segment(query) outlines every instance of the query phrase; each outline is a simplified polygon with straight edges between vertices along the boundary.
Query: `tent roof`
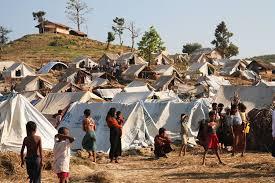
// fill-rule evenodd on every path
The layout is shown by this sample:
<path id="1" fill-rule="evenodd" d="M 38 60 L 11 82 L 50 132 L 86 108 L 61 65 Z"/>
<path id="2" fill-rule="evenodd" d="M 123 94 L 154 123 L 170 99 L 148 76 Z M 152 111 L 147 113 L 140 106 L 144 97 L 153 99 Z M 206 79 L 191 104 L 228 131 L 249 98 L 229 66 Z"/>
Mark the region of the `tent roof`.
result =
<path id="1" fill-rule="evenodd" d="M 72 84 L 74 83 L 66 82 L 60 82 L 56 84 L 52 89 L 52 93 L 57 93 L 61 91 L 62 89 L 67 88 L 71 86 L 76 88 L 80 90 L 82 89 L 76 85 Z"/>
<path id="2" fill-rule="evenodd" d="M 154 72 L 159 73 L 157 74 L 161 74 L 165 72 L 170 69 L 173 69 L 174 71 L 174 67 L 170 65 L 157 65 L 155 69 L 154 68 Z"/>
<path id="3" fill-rule="evenodd" d="M 105 56 L 111 60 L 117 60 L 119 57 L 119 55 L 115 53 L 116 54 L 112 53 L 106 53 L 101 57 Z"/>
<path id="4" fill-rule="evenodd" d="M 223 103 L 225 106 L 229 106 L 231 103 L 231 99 L 234 95 L 234 92 L 237 92 L 239 95 L 242 103 L 243 102 L 247 107 L 248 112 L 254 108 L 262 108 L 272 104 L 272 96 L 275 91 L 275 87 L 257 86 L 221 86 L 215 98 L 215 101 L 219 103 Z"/>
<path id="5" fill-rule="evenodd" d="M 175 76 L 161 76 L 158 80 L 157 79 L 153 85 L 153 87 L 157 90 L 158 90 L 162 89 L 165 85 L 169 85 L 169 84 L 172 80 L 177 79 L 179 81 L 183 83 L 183 81 L 182 81 L 178 78 Z"/>
<path id="6" fill-rule="evenodd" d="M 112 88 L 110 89 L 97 89 L 96 91 L 102 98 L 111 99 L 118 93 L 119 93 L 123 90 L 119 88 Z"/>
<path id="7" fill-rule="evenodd" d="M 73 63 L 77 63 L 84 60 L 89 60 L 93 62 L 95 66 L 96 65 L 99 65 L 89 57 L 87 56 L 79 56 L 75 58 L 74 58 L 72 62 Z"/>
<path id="8" fill-rule="evenodd" d="M 154 92 L 150 91 L 146 92 L 125 92 L 117 93 L 114 97 L 112 101 L 113 102 L 119 103 L 128 104 L 134 103 L 140 101 L 144 101 L 149 98 L 153 96 Z"/>
<path id="9" fill-rule="evenodd" d="M 65 64 L 61 62 L 57 61 L 53 61 L 49 62 L 41 68 L 38 72 L 38 74 L 47 74 L 53 67 L 57 65 L 61 65 L 65 67 L 66 68 L 67 68 L 69 67 Z"/>
<path id="10" fill-rule="evenodd" d="M 106 85 L 110 82 L 109 81 L 108 79 L 98 78 L 100 77 L 93 79 L 90 84 L 90 86 L 95 87 L 93 88 Z"/>
<path id="11" fill-rule="evenodd" d="M 36 104 L 35 107 L 44 114 L 53 114 L 57 113 L 57 111 L 61 109 L 62 110 L 69 106 L 71 103 L 76 102 L 86 102 L 90 101 L 101 102 L 105 101 L 103 99 L 90 92 L 66 92 L 62 93 L 50 93 L 43 99 Z"/>
<path id="12" fill-rule="evenodd" d="M 127 88 L 130 87 L 136 87 L 147 86 L 147 83 L 143 82 L 144 81 L 135 80 L 133 81 L 126 86 Z"/>
<path id="13" fill-rule="evenodd" d="M 19 94 L 15 94 L 4 102 L 0 104 L 0 112 L 1 116 L 0 123 L 1 124 L 0 149 L 3 150 L 14 151 L 19 152 L 22 145 L 23 140 L 26 135 L 26 123 L 29 121 L 34 121 L 37 126 L 37 133 L 41 138 L 43 143 L 42 146 L 43 149 L 47 149 L 49 150 L 53 148 L 54 142 L 54 137 L 57 133 L 56 129 L 50 123 L 40 112 L 35 109 L 25 97 Z M 20 114 L 17 112 L 20 111 Z"/>
<path id="14" fill-rule="evenodd" d="M 34 82 L 35 80 L 39 80 L 44 82 L 51 86 L 52 86 L 52 83 L 51 83 L 45 79 L 39 76 L 25 76 L 27 77 L 23 78 L 21 82 L 17 85 L 16 86 L 16 91 L 22 91 L 26 88 L 24 87 L 30 83 Z"/>
<path id="15" fill-rule="evenodd" d="M 138 75 L 146 66 L 145 64 L 142 64 L 138 65 L 132 65 L 126 70 L 122 73 L 122 75 L 129 76 L 138 76 Z"/>

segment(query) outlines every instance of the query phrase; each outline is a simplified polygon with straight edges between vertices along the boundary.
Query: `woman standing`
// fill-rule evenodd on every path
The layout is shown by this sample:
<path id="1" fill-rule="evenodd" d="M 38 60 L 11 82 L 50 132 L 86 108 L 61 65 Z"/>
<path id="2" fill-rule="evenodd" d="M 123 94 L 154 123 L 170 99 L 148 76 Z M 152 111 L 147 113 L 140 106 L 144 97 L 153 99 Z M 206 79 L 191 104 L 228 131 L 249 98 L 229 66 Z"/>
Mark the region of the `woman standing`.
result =
<path id="1" fill-rule="evenodd" d="M 233 145 L 232 156 L 234 156 L 236 151 L 243 150 L 242 144 L 243 130 L 242 120 L 238 110 L 238 106 L 235 104 L 233 104 L 231 108 L 232 121 L 233 125 L 232 129 L 233 139 Z"/>
<path id="2" fill-rule="evenodd" d="M 112 163 L 114 159 L 116 164 L 117 162 L 118 164 L 118 159 L 117 159 L 121 154 L 121 145 L 119 148 L 120 137 L 122 126 L 118 124 L 118 122 L 116 118 L 116 110 L 115 108 L 111 108 L 108 113 L 106 117 L 106 121 L 108 126 L 110 129 L 110 142 L 111 146 L 109 154 L 109 157 Z"/>
<path id="3" fill-rule="evenodd" d="M 121 111 L 117 111 L 116 114 L 116 118 L 118 122 L 119 125 L 123 126 L 123 125 L 125 122 L 124 118 Z M 122 153 L 122 145 L 121 141 L 122 133 L 122 128 L 120 130 L 120 135 L 119 133 L 120 136 L 118 144 L 118 148 L 120 151 L 118 154 L 120 157 Z"/>

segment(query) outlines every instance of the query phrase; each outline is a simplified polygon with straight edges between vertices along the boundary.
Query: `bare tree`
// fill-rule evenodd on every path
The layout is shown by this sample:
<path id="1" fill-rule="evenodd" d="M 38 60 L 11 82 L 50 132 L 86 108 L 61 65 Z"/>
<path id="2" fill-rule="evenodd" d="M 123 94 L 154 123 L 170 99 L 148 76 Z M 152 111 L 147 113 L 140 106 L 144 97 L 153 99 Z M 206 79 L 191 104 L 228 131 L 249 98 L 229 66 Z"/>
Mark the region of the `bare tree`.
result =
<path id="1" fill-rule="evenodd" d="M 116 17 L 117 18 L 113 19 L 114 26 L 113 24 L 112 28 L 114 32 L 116 36 L 117 35 L 118 35 L 120 44 L 122 46 L 123 44 L 122 35 L 125 28 L 124 26 L 125 22 L 125 19 L 124 18 L 120 18 Z"/>
<path id="2" fill-rule="evenodd" d="M 32 13 L 34 20 L 37 20 L 41 27 L 40 33 L 44 33 L 44 24 L 45 20 L 44 15 L 45 17 L 46 13 L 45 11 L 40 11 L 42 10 L 35 12 Z"/>
<path id="3" fill-rule="evenodd" d="M 135 39 L 140 36 L 140 29 L 136 28 L 135 24 L 134 22 L 130 22 L 128 26 L 125 28 L 130 32 L 131 36 L 131 51 L 133 51 L 135 43 Z"/>
<path id="4" fill-rule="evenodd" d="M 85 15 L 89 13 L 92 9 L 88 7 L 88 5 L 84 2 L 80 0 L 68 0 L 65 12 L 66 13 L 69 20 L 73 22 L 73 23 L 77 25 L 78 32 L 79 30 L 80 32 L 80 27 L 84 22 L 85 24 L 86 20 Z"/>

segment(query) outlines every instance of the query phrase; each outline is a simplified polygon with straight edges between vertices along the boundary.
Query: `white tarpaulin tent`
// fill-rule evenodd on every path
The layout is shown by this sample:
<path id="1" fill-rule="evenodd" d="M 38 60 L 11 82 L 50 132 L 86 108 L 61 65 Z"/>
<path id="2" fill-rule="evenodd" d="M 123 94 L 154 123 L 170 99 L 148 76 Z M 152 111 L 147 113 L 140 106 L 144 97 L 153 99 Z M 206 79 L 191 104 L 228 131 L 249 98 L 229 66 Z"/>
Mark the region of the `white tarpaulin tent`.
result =
<path id="1" fill-rule="evenodd" d="M 7 68 L 2 74 L 4 78 L 22 78 L 28 76 L 34 76 L 36 75 L 34 70 L 30 67 L 27 65 L 23 63 L 14 63 L 11 67 Z"/>
<path id="2" fill-rule="evenodd" d="M 121 92 L 123 90 L 119 88 L 115 88 L 117 89 L 97 89 L 96 91 L 102 98 L 107 99 L 112 99 L 116 94 Z"/>
<path id="3" fill-rule="evenodd" d="M 71 104 L 75 102 L 86 102 L 90 101 L 99 102 L 104 101 L 103 99 L 90 92 L 67 92 L 63 93 L 50 93 L 43 99 L 38 102 L 35 106 L 41 113 L 46 114 L 55 114 L 59 111 L 57 110 L 62 110 L 69 106 Z"/>
<path id="4" fill-rule="evenodd" d="M 254 108 L 262 108 L 272 104 L 272 100 L 273 94 L 275 91 L 275 87 L 261 86 L 222 86 L 219 90 L 215 98 L 215 102 L 219 103 L 223 103 L 226 107 L 231 105 L 231 100 L 234 95 L 234 91 L 235 92 L 240 96 L 241 103 L 242 101 L 246 106 L 248 111 L 252 110 Z"/>
<path id="5" fill-rule="evenodd" d="M 25 126 L 28 121 L 34 121 L 37 125 L 37 135 L 41 136 L 42 142 L 42 148 L 49 150 L 53 148 L 54 142 L 54 137 L 57 133 L 56 129 L 52 126 L 48 120 L 36 109 L 35 109 L 25 97 L 19 94 L 13 94 L 9 99 L 5 101 L 0 104 L 0 150 L 3 151 L 7 150 L 8 151 L 20 151 L 23 141 L 24 137 L 26 137 L 26 128 Z"/>
<path id="6" fill-rule="evenodd" d="M 97 151 L 106 151 L 110 148 L 109 139 L 109 129 L 105 120 L 108 111 L 111 107 L 115 107 L 118 110 L 122 111 L 126 121 L 123 127 L 122 138 L 122 148 L 125 149 L 130 148 L 130 146 L 134 144 L 134 141 L 138 141 L 140 144 L 144 143 L 149 144 L 153 142 L 149 137 L 147 132 L 143 110 L 139 103 L 132 104 L 128 105 L 127 104 L 111 103 L 92 103 L 88 104 L 80 103 L 74 103 L 70 108 L 66 114 L 63 120 L 61 125 L 69 128 L 71 133 L 76 139 L 73 146 L 73 149 L 81 149 L 81 143 L 83 138 L 85 134 L 82 129 L 83 111 L 90 108 L 92 117 L 95 121 L 97 125 L 96 135 Z M 154 127 L 154 124 L 150 124 L 150 128 Z M 155 131 L 157 130 L 155 127 Z"/>
<path id="7" fill-rule="evenodd" d="M 173 140 L 180 139 L 180 115 L 183 113 L 188 114 L 190 118 L 188 123 L 190 136 L 195 137 L 197 136 L 199 128 L 199 122 L 207 117 L 208 108 L 209 104 L 204 100 L 201 99 L 191 103 L 177 103 L 171 102 L 161 103 L 139 102 L 131 104 L 111 103 L 74 103 L 70 108 L 66 114 L 61 125 L 69 128 L 72 135 L 77 138 L 72 149 L 81 149 L 81 144 L 83 136 L 85 135 L 82 129 L 83 111 L 90 108 L 92 117 L 95 121 L 97 125 L 96 135 L 98 140 L 96 141 L 98 150 L 106 152 L 110 147 L 109 138 L 109 129 L 105 120 L 108 110 L 113 107 L 122 112 L 126 121 L 123 127 L 122 143 L 122 147 L 124 150 L 139 146 L 144 146 L 152 144 L 154 136 L 158 133 L 158 129 L 162 127 L 166 128 L 170 133 Z M 195 144 L 194 138 L 190 138 L 190 143 Z"/>
<path id="8" fill-rule="evenodd" d="M 150 91 L 148 92 L 122 92 L 115 95 L 112 101 L 116 103 L 130 104 L 133 103 L 140 101 L 145 101 L 147 99 L 151 98 L 154 94 L 154 92 Z"/>
<path id="9" fill-rule="evenodd" d="M 38 74 L 46 74 L 51 70 L 56 67 L 60 69 L 60 70 L 65 69 L 69 68 L 68 67 L 67 65 L 61 62 L 57 61 L 52 61 L 48 63 L 41 68 L 38 72 Z"/>
<path id="10" fill-rule="evenodd" d="M 124 89 L 125 92 L 147 92 L 151 90 L 148 88 L 148 84 L 141 81 L 135 80 L 133 81 L 127 85 Z"/>

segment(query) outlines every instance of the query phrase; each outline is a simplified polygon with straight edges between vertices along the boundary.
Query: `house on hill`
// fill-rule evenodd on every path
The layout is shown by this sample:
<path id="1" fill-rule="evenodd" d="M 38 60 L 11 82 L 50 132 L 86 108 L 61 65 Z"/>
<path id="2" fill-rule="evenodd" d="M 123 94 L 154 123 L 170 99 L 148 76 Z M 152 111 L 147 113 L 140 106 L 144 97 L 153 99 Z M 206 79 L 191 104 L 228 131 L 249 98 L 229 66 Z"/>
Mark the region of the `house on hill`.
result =
<path id="1" fill-rule="evenodd" d="M 26 76 L 20 83 L 15 86 L 15 90 L 18 92 L 35 91 L 40 91 L 40 90 L 44 92 L 50 91 L 52 88 L 52 83 L 51 83 L 45 79 L 39 76 Z"/>
<path id="2" fill-rule="evenodd" d="M 82 37 L 87 37 L 87 34 L 83 32 L 75 30 L 70 30 L 69 33 L 71 35 Z"/>
<path id="3" fill-rule="evenodd" d="M 43 24 L 41 23 L 35 26 L 35 27 L 39 29 L 39 33 L 50 33 L 67 34 L 68 36 L 69 32 L 69 29 L 71 29 L 67 26 L 59 23 L 52 22 L 47 20 L 43 22 Z"/>
<path id="4" fill-rule="evenodd" d="M 116 61 L 117 60 L 119 56 L 118 54 L 106 53 L 98 60 L 98 64 L 101 66 L 108 66 L 115 65 Z"/>
<path id="5" fill-rule="evenodd" d="M 273 80 L 275 79 L 273 75 L 275 74 L 273 74 L 275 70 L 275 66 L 273 65 L 269 62 L 258 60 L 253 60 L 247 67 L 248 70 L 252 70 L 253 71 L 264 78 L 268 80 Z"/>
<path id="6" fill-rule="evenodd" d="M 27 76 L 35 76 L 36 74 L 34 70 L 30 67 L 24 63 L 15 63 L 10 67 L 6 69 L 6 70 L 2 72 L 3 77 L 6 78 L 16 79 L 19 78 L 23 78 Z"/>
<path id="7" fill-rule="evenodd" d="M 76 68 L 92 68 L 98 65 L 98 63 L 97 63 L 93 60 L 87 56 L 78 56 L 80 57 L 76 57 L 72 62 L 71 64 L 70 62 L 70 66 Z"/>
<path id="8" fill-rule="evenodd" d="M 180 86 L 184 84 L 184 82 L 182 80 L 175 76 L 161 76 L 158 80 L 157 79 L 153 85 L 153 87 L 154 87 L 156 91 L 161 91 L 170 90 L 177 91 Z"/>

